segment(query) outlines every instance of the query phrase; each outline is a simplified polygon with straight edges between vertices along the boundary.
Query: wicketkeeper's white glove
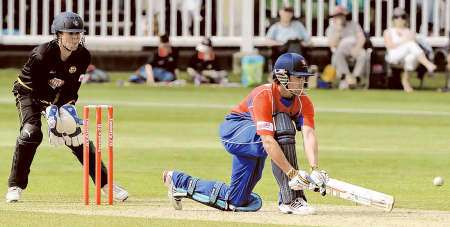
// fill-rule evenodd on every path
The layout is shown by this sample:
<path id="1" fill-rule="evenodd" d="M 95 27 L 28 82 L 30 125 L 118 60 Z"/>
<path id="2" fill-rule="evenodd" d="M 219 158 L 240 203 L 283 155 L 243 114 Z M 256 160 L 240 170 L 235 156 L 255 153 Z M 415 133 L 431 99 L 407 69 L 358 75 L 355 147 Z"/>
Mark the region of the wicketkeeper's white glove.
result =
<path id="1" fill-rule="evenodd" d="M 66 104 L 61 107 L 60 107 L 59 111 L 61 120 L 63 123 L 65 132 L 63 135 L 64 140 L 66 145 L 69 146 L 77 147 L 83 144 L 83 140 L 82 131 L 80 126 L 84 124 L 82 119 L 78 117 L 75 106 L 70 104 Z"/>
<path id="2" fill-rule="evenodd" d="M 51 105 L 46 108 L 45 114 L 47 121 L 48 127 L 49 143 L 54 146 L 63 145 L 64 141 L 62 133 L 58 132 L 57 127 L 60 128 L 60 124 L 58 107 L 55 105 Z"/>

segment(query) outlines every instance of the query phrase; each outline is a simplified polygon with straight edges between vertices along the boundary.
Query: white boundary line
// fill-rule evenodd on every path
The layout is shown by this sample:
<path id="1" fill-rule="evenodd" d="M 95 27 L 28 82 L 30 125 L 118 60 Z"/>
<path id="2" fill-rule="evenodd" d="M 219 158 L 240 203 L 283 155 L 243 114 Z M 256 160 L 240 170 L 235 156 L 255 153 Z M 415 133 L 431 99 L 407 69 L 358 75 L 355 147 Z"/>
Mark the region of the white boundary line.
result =
<path id="1" fill-rule="evenodd" d="M 192 103 L 166 103 L 147 101 L 134 102 L 126 101 L 114 100 L 116 101 L 108 100 L 99 100 L 95 102 L 89 102 L 81 101 L 77 104 L 87 105 L 88 104 L 104 104 L 120 106 L 143 107 L 160 107 L 183 108 L 195 108 L 218 109 L 230 109 L 234 107 L 234 105 L 218 104 Z M 368 109 L 364 108 L 359 109 L 357 108 L 322 108 L 318 107 L 320 108 L 316 108 L 316 112 L 331 113 L 338 113 L 361 114 L 373 114 L 396 115 L 403 115 L 426 116 L 450 116 L 450 112 L 440 111 L 418 110 L 407 110 L 409 109 L 402 110 L 380 109 L 372 108 Z M 14 99 L 12 98 L 10 99 L 0 98 L 0 104 L 14 104 Z"/>

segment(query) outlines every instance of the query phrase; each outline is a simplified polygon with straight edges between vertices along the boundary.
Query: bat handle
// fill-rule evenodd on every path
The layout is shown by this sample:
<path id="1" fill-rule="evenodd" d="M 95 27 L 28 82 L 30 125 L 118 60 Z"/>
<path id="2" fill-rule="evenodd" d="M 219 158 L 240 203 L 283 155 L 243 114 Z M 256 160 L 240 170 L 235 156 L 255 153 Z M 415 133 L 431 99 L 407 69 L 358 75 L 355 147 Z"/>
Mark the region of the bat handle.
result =
<path id="1" fill-rule="evenodd" d="M 323 196 L 327 195 L 326 194 L 326 187 L 323 187 L 318 190 L 320 190 L 320 194 Z"/>

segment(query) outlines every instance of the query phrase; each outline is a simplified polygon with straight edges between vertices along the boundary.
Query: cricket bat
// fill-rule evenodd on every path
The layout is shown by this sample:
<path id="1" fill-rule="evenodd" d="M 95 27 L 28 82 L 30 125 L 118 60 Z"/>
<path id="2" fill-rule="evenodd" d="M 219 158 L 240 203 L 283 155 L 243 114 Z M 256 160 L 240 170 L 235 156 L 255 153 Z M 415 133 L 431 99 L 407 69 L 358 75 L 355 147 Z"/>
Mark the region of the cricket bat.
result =
<path id="1" fill-rule="evenodd" d="M 355 185 L 334 179 L 330 178 L 326 185 L 326 189 L 327 195 L 330 195 L 338 197 L 342 199 L 353 201 L 359 204 L 370 206 L 383 209 L 389 212 L 393 209 L 394 203 L 394 198 L 393 196 L 382 193 L 368 189 Z"/>

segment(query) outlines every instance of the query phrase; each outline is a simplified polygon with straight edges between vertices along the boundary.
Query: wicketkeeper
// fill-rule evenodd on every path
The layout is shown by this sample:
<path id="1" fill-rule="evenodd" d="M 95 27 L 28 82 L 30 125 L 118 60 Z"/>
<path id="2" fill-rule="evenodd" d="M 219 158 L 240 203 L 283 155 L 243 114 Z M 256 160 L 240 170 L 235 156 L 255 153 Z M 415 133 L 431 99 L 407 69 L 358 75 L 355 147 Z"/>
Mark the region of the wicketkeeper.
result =
<path id="1" fill-rule="evenodd" d="M 279 57 L 274 66 L 273 76 L 274 82 L 257 87 L 227 115 L 220 128 L 220 135 L 222 143 L 227 151 L 232 155 L 232 162 L 231 181 L 229 185 L 215 181 L 202 180 L 179 171 L 164 171 L 163 180 L 168 189 L 168 195 L 175 209 L 182 209 L 181 199 L 189 198 L 209 206 L 226 211 L 258 211 L 262 205 L 262 199 L 252 190 L 261 178 L 266 157 L 270 157 L 272 161 L 272 170 L 280 189 L 279 194 L 279 210 L 284 213 L 305 215 L 315 213 L 314 208 L 308 205 L 302 189 L 313 189 L 325 195 L 325 187 L 328 177 L 326 172 L 318 170 L 318 148 L 314 125 L 314 109 L 311 101 L 304 91 L 304 87 L 307 77 L 312 76 L 304 59 L 301 55 L 293 53 L 286 53 Z M 305 152 L 311 171 L 310 173 L 298 169 L 295 145 L 295 138 L 296 130 L 302 131 Z"/>
<path id="2" fill-rule="evenodd" d="M 78 117 L 75 106 L 81 81 L 80 75 L 85 73 L 87 67 L 90 63 L 91 57 L 89 51 L 84 47 L 83 38 L 83 22 L 80 16 L 71 12 L 63 12 L 55 17 L 52 23 L 51 30 L 55 35 L 55 39 L 34 48 L 13 86 L 13 93 L 15 97 L 20 120 L 20 133 L 17 138 L 10 176 L 8 182 L 9 187 L 6 197 L 6 202 L 16 202 L 20 200 L 21 192 L 27 187 L 31 164 L 37 149 L 41 142 L 43 137 L 41 129 L 41 112 L 45 112 L 48 125 L 49 142 L 53 145 L 65 145 L 71 149 L 73 153 L 82 164 L 83 158 L 82 133 L 80 127 L 82 120 Z M 123 201 L 128 198 L 128 192 L 114 184 L 114 200 Z M 102 162 L 102 180 L 101 185 L 105 192 L 107 188 L 107 171 Z M 95 164 L 95 147 L 90 141 L 89 162 Z M 72 123 L 76 122 L 73 130 L 69 132 L 65 131 L 63 125 Z M 90 176 L 94 181 L 95 165 L 90 165 Z"/>

